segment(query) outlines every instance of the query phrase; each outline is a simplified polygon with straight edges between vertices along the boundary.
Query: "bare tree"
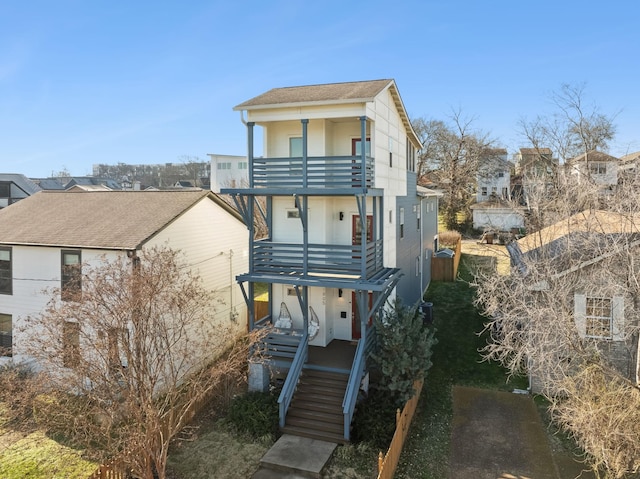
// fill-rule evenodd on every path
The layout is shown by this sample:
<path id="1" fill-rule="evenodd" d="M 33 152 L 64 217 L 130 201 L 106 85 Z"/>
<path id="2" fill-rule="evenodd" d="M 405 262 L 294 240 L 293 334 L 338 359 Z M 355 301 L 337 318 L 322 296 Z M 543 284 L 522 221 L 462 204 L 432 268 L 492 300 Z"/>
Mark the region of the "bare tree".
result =
<path id="1" fill-rule="evenodd" d="M 458 225 L 458 213 L 466 213 L 476 190 L 476 178 L 479 162 L 486 150 L 492 147 L 493 143 L 486 134 L 473 129 L 473 119 L 464 118 L 460 111 L 454 111 L 451 116 L 449 124 L 438 120 L 426 120 L 422 118 L 414 119 L 412 123 L 424 146 L 419 155 L 418 162 L 418 181 L 423 184 L 427 181 L 436 183 L 444 192 L 442 208 L 447 228 L 456 229 Z"/>
<path id="2" fill-rule="evenodd" d="M 214 320 L 215 293 L 205 289 L 199 277 L 192 273 L 178 252 L 167 248 L 155 248 L 141 253 L 132 263 L 127 259 L 108 261 L 94 267 L 86 267 L 82 275 L 82 291 L 61 302 L 55 294 L 42 315 L 28 319 L 26 330 L 38 333 L 29 335 L 28 351 L 40 367 L 39 382 L 46 387 L 46 400 L 39 405 L 41 419 L 48 425 L 61 428 L 75 440 L 86 445 L 99 446 L 106 456 L 123 455 L 138 478 L 164 478 L 169 442 L 191 418 L 195 406 L 207 398 L 222 379 L 243 381 L 247 353 L 246 344 L 239 348 L 236 342 L 238 327 L 227 320 Z M 216 362 L 226 350 L 225 361 Z"/>
<path id="3" fill-rule="evenodd" d="M 555 198 L 555 222 L 508 246 L 514 266 L 509 276 L 479 270 L 477 278 L 477 302 L 487 316 L 487 327 L 494 339 L 484 349 L 484 358 L 500 362 L 514 374 L 527 373 L 534 391 L 543 393 L 550 402 L 553 416 L 576 440 L 586 453 L 595 470 L 603 468 L 615 477 L 640 470 L 640 429 L 639 414 L 638 314 L 640 310 L 640 265 L 637 260 L 640 249 L 640 195 L 636 187 L 627 185 L 616 193 L 621 199 L 612 198 L 603 209 L 590 208 L 574 214 L 575 199 L 583 195 L 584 185 L 566 183 Z"/>
<path id="4" fill-rule="evenodd" d="M 531 121 L 521 118 L 519 125 L 522 134 L 534 148 L 550 147 L 558 156 L 561 163 L 577 156 L 596 150 L 607 152 L 610 141 L 614 138 L 616 129 L 614 123 L 615 116 L 606 115 L 602 113 L 597 105 L 587 103 L 585 97 L 586 84 L 575 85 L 562 84 L 559 90 L 550 93 L 550 100 L 553 106 L 553 112 L 548 115 L 539 116 Z"/>

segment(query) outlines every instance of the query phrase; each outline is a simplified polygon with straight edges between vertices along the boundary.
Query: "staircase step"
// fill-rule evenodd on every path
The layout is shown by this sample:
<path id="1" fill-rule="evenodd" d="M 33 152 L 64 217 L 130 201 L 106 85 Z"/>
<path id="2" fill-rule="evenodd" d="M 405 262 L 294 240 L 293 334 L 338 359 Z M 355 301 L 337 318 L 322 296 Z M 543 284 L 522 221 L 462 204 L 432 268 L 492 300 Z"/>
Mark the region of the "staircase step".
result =
<path id="1" fill-rule="evenodd" d="M 312 384 L 325 386 L 326 385 L 335 387 L 339 387 L 346 388 L 348 381 L 346 378 L 342 381 L 337 379 L 317 377 L 309 377 L 303 374 L 300 379 L 300 384 Z"/>
<path id="2" fill-rule="evenodd" d="M 281 429 L 283 433 L 288 434 L 310 438 L 330 442 L 341 444 L 348 444 L 349 442 L 343 437 L 343 432 L 338 434 L 334 433 L 313 431 L 308 429 L 295 426 L 291 426 L 287 425 Z"/>
<path id="3" fill-rule="evenodd" d="M 348 381 L 348 375 L 335 372 L 317 370 L 315 369 L 305 369 L 302 376 L 307 377 L 320 378 L 335 379 L 341 381 Z"/>
<path id="4" fill-rule="evenodd" d="M 320 385 L 308 384 L 299 384 L 295 393 L 305 396 L 309 395 L 319 397 L 337 397 L 342 400 L 345 394 L 345 388 L 324 387 Z"/>
<path id="5" fill-rule="evenodd" d="M 342 400 L 336 400 L 339 398 L 334 398 L 327 400 L 324 398 L 294 397 L 289 408 L 294 407 L 299 409 L 318 410 L 325 412 L 329 412 L 338 414 L 342 414 Z"/>
<path id="6" fill-rule="evenodd" d="M 326 411 L 318 410 L 305 409 L 290 407 L 287 415 L 287 419 L 295 417 L 298 418 L 307 419 L 329 423 L 342 425 L 344 422 L 344 416 L 341 411 L 334 411 L 330 412 Z"/>

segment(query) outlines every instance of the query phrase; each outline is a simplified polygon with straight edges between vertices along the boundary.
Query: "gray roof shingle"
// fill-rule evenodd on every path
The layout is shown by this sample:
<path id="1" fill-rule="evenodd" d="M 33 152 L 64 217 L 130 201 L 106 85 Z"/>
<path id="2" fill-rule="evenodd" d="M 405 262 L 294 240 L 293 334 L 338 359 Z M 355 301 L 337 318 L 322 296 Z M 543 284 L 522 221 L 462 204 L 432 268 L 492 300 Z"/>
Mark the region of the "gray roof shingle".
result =
<path id="1" fill-rule="evenodd" d="M 208 196 L 238 219 L 238 215 L 225 203 L 210 192 L 202 190 L 183 191 L 119 191 L 83 192 L 41 191 L 7 208 L 0 210 L 0 244 L 57 246 L 105 249 L 135 249 L 158 232 L 202 199 Z"/>
<path id="2" fill-rule="evenodd" d="M 307 103 L 352 102 L 371 101 L 394 80 L 388 79 L 379 80 L 326 84 L 275 88 L 240 104 L 236 106 L 233 110 L 247 110 L 275 105 Z"/>

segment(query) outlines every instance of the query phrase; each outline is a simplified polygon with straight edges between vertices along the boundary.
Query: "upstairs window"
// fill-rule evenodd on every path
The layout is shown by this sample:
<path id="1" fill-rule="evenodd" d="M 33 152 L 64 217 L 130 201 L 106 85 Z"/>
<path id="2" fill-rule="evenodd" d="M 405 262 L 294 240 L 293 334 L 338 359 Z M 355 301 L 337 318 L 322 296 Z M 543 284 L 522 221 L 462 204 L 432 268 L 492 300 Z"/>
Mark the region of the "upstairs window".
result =
<path id="1" fill-rule="evenodd" d="M 12 316 L 7 314 L 0 314 L 0 356 L 11 357 L 12 355 Z"/>
<path id="2" fill-rule="evenodd" d="M 592 162 L 594 163 L 590 163 L 589 168 L 591 174 L 598 175 L 602 175 L 606 174 L 606 163 Z"/>
<path id="3" fill-rule="evenodd" d="M 65 301 L 71 301 L 78 298 L 81 293 L 82 288 L 81 271 L 81 255 L 80 251 L 63 250 L 62 253 L 61 278 L 61 299 Z"/>
<path id="4" fill-rule="evenodd" d="M 362 152 L 362 142 L 360 137 L 356 139 L 352 139 L 352 156 L 361 156 Z M 365 155 L 370 158 L 371 155 L 371 145 L 370 138 L 366 138 L 365 143 Z"/>
<path id="5" fill-rule="evenodd" d="M 11 248 L 0 247 L 0 294 L 5 294 L 12 295 L 12 252 Z"/>
<path id="6" fill-rule="evenodd" d="M 302 137 L 290 137 L 289 140 L 289 157 L 294 158 L 301 158 L 303 154 L 303 148 Z"/>
<path id="7" fill-rule="evenodd" d="M 487 196 L 488 192 L 487 187 L 481 187 L 481 195 L 483 196 Z"/>
<path id="8" fill-rule="evenodd" d="M 401 239 L 404 238 L 404 208 L 400 208 L 399 213 L 400 233 L 400 237 Z"/>

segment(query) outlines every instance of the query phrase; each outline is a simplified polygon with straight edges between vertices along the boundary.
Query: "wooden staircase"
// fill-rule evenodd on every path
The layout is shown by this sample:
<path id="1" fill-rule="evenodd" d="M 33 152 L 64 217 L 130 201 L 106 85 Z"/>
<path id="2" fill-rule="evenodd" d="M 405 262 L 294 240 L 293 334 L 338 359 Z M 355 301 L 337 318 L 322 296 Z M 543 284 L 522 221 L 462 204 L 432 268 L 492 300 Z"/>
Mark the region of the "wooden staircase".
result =
<path id="1" fill-rule="evenodd" d="M 349 443 L 344 437 L 344 418 L 342 405 L 348 380 L 348 374 L 320 371 L 306 368 L 302 373 L 286 417 L 285 426 L 281 429 L 283 433 L 317 439 L 334 443 Z"/>

